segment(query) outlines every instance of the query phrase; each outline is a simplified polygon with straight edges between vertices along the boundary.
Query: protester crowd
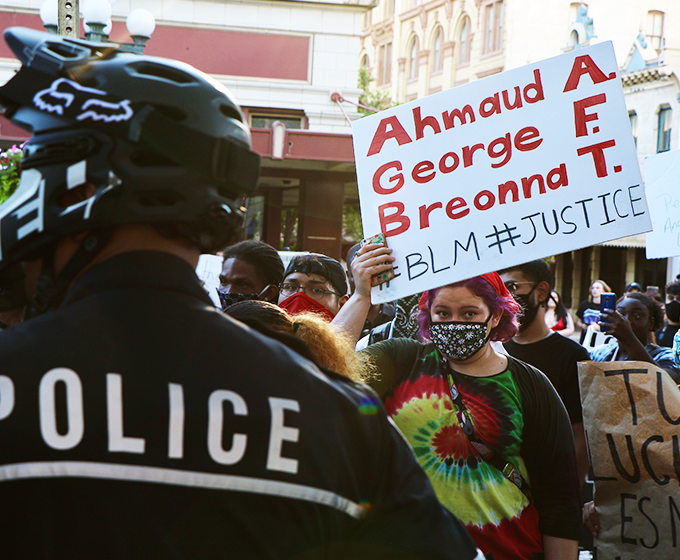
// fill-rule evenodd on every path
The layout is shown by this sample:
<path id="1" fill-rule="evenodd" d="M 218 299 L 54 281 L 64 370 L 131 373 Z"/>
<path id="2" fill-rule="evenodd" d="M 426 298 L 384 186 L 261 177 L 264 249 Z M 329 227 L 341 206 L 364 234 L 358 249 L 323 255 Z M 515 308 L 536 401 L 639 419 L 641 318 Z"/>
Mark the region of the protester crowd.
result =
<path id="1" fill-rule="evenodd" d="M 16 29 L 7 39 L 24 66 L 0 93 L 3 104 L 34 136 L 27 146 L 21 188 L 0 209 L 3 322 L 11 325 L 0 336 L 0 486 L 7 515 L 0 525 L 3 558 L 371 558 L 575 560 L 582 526 L 581 489 L 589 469 L 577 371 L 579 361 L 642 361 L 657 365 L 680 383 L 680 282 L 666 286 L 666 306 L 631 284 L 612 310 L 600 312 L 600 301 L 610 286 L 595 279 L 574 320 L 555 290 L 550 268 L 542 259 L 446 285 L 387 304 L 371 304 L 371 279 L 390 270 L 394 259 L 385 243 L 357 244 L 350 252 L 347 272 L 335 258 L 315 253 L 297 255 L 284 267 L 277 250 L 257 240 L 230 242 L 237 228 L 239 200 L 256 185 L 258 165 L 240 109 L 227 92 L 188 66 L 72 43 L 34 31 Z M 140 118 L 115 123 L 29 103 L 53 83 L 78 79 L 102 87 L 109 105 L 130 98 Z M 222 251 L 223 264 L 218 291 L 221 310 L 214 309 L 194 273 L 199 253 Z M 588 351 L 572 337 L 576 327 L 607 331 L 613 341 Z M 228 163 L 183 159 L 180 138 L 188 137 Z M 22 223 L 39 191 L 41 228 Z M 83 106 L 92 92 L 72 81 L 73 104 Z M 588 528 L 596 526 L 594 506 L 586 503 Z M 170 118 L 179 111 L 191 119 Z"/>

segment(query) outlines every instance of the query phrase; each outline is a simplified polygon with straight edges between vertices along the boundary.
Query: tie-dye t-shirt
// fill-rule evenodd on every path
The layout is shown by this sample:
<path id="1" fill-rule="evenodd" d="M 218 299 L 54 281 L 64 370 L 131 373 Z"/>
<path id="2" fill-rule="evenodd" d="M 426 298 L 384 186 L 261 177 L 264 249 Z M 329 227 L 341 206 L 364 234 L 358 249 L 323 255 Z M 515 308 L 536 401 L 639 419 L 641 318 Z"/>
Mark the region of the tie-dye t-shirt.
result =
<path id="1" fill-rule="evenodd" d="M 472 377 L 451 371 L 432 344 L 426 345 L 407 339 L 392 339 L 366 348 L 381 373 L 372 385 L 384 399 L 386 410 L 412 446 L 421 465 L 429 477 L 441 502 L 463 522 L 481 550 L 493 553 L 498 560 L 532 559 L 542 553 L 542 534 L 577 540 L 581 526 L 579 492 L 570 422 L 563 405 L 547 378 L 536 369 L 510 357 L 507 371 L 487 377 Z M 459 427 L 450 393 L 449 374 L 453 375 L 457 387 L 473 419 L 475 430 L 481 441 L 514 465 L 530 483 L 533 503 L 494 467 L 483 460 Z"/>

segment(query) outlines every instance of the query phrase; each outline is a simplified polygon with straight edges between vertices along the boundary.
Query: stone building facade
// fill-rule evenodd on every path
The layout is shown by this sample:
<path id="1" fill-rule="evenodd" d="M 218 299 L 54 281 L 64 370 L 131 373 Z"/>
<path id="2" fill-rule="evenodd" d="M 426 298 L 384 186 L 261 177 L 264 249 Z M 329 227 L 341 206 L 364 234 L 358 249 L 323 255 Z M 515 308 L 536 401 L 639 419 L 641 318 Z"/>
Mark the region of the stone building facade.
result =
<path id="1" fill-rule="evenodd" d="M 680 115 L 680 32 L 680 3 L 674 0 L 592 0 L 586 3 L 563 0 L 379 0 L 378 5 L 363 17 L 360 63 L 370 69 L 378 88 L 398 104 L 599 42 L 612 41 L 620 69 L 620 73 L 642 172 L 645 157 L 679 147 Z M 643 285 L 663 285 L 680 272 L 680 259 L 645 260 L 643 234 L 555 256 L 556 285 L 566 302 L 574 308 L 585 298 L 592 279 L 603 278 L 620 295 L 628 282 L 635 280 Z"/>

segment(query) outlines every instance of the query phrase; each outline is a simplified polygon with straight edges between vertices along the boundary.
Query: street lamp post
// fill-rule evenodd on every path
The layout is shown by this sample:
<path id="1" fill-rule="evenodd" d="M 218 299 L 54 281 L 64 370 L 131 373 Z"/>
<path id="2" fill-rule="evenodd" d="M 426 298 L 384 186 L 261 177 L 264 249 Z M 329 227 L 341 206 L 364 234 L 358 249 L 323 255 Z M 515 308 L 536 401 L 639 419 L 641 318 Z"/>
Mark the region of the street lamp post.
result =
<path id="1" fill-rule="evenodd" d="M 58 26 L 60 34 L 68 37 L 75 38 L 79 38 L 80 23 L 79 8 L 80 0 L 58 0 Z"/>
<path id="2" fill-rule="evenodd" d="M 68 37 L 79 38 L 80 22 L 80 0 L 46 0 L 40 8 L 40 15 L 46 30 L 51 33 L 60 34 Z M 95 42 L 108 43 L 109 36 L 112 26 L 111 17 L 113 0 L 82 0 L 82 11 L 86 39 Z M 132 39 L 133 43 L 116 43 L 119 50 L 140 54 L 144 52 L 145 45 L 155 30 L 155 20 L 153 15 L 147 10 L 139 8 L 131 11 L 126 20 L 126 25 Z"/>

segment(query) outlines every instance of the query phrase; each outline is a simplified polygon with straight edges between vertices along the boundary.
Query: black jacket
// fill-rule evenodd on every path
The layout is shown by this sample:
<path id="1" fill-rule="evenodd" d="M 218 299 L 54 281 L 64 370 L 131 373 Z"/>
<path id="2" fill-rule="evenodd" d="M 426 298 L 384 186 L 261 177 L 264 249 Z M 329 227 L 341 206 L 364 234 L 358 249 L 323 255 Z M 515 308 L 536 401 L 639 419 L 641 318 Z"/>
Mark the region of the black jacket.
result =
<path id="1" fill-rule="evenodd" d="M 190 266 L 172 255 L 152 251 L 121 254 L 93 267 L 77 280 L 59 309 L 0 333 L 0 507 L 0 556 L 4 558 L 115 559 L 130 558 L 453 558 L 465 560 L 475 557 L 475 547 L 460 523 L 440 506 L 430 485 L 403 439 L 388 421 L 373 391 L 325 374 L 286 347 L 215 311 Z"/>

